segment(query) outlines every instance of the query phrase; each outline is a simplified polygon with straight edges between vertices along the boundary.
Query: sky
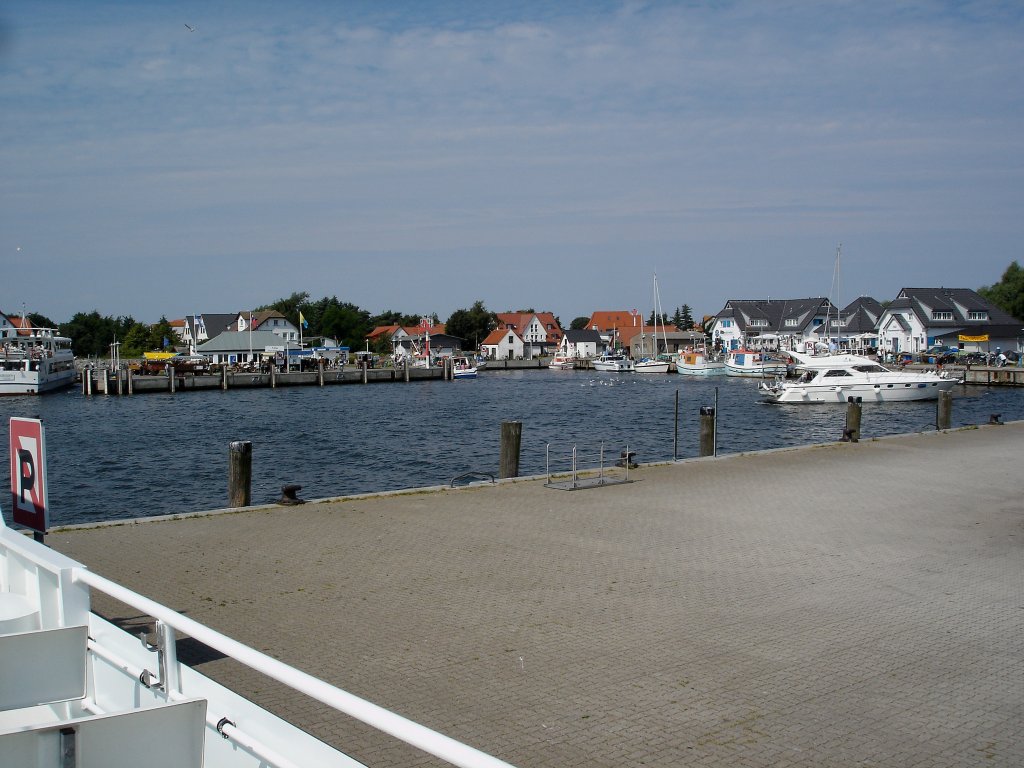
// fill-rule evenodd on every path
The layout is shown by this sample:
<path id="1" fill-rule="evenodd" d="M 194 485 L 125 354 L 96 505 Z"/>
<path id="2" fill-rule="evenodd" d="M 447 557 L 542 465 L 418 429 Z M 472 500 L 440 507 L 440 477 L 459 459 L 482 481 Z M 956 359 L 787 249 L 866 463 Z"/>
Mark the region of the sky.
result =
<path id="1" fill-rule="evenodd" d="M 890 300 L 904 287 L 979 287 L 997 282 L 1024 244 L 1024 4 L 1017 2 L 834 1 L 706 2 L 505 1 L 75 2 L 5 0 L 0 5 L 0 312 L 40 312 L 59 322 L 92 310 L 148 322 L 199 312 L 240 312 L 301 291 L 351 302 L 371 312 L 447 315 L 480 299 L 492 311 L 551 310 L 564 322 L 602 310 L 691 307 L 696 317 L 717 312 L 728 299 L 830 297 L 844 305 L 860 294 Z"/>

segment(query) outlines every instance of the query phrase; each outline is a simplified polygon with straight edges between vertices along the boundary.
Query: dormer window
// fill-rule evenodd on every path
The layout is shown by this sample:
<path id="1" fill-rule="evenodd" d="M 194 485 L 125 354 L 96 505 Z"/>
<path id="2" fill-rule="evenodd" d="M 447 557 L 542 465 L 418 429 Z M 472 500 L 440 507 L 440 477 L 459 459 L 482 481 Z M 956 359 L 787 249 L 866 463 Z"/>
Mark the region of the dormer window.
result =
<path id="1" fill-rule="evenodd" d="M 789 318 L 785 320 L 785 327 L 797 327 L 799 323 L 798 318 Z"/>
<path id="2" fill-rule="evenodd" d="M 987 321 L 989 318 L 987 311 L 971 311 L 967 313 L 967 319 L 975 321 Z"/>
<path id="3" fill-rule="evenodd" d="M 949 311 L 942 311 L 934 310 L 932 313 L 932 320 L 939 321 L 945 321 L 953 319 L 953 313 Z"/>
<path id="4" fill-rule="evenodd" d="M 768 321 L 763 318 L 755 318 L 750 320 L 748 324 L 752 327 L 764 327 L 768 326 Z"/>

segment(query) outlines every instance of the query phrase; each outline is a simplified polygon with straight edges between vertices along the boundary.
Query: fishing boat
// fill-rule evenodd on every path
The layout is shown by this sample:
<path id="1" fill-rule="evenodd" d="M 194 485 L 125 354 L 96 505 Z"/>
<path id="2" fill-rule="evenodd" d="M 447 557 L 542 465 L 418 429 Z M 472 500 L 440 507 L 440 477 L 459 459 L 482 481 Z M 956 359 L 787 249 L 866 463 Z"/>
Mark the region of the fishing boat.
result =
<path id="1" fill-rule="evenodd" d="M 611 372 L 634 372 L 634 366 L 633 361 L 621 353 L 606 353 L 592 360 L 591 363 L 594 369 L 598 371 Z"/>
<path id="2" fill-rule="evenodd" d="M 72 384 L 76 376 L 74 355 L 71 349 L 71 339 L 57 335 L 56 329 L 42 328 L 21 328 L 9 327 L 0 332 L 0 395 L 41 394 L 61 389 Z"/>
<path id="3" fill-rule="evenodd" d="M 314 677 L 235 640 L 92 571 L 83 564 L 7 527 L 0 515 L 0 763 L 5 766 L 73 766 L 77 768 L 105 768 L 140 765 L 155 768 L 295 768 L 299 766 L 358 767 L 361 763 L 179 661 L 176 638 L 184 634 L 228 660 L 325 704 L 324 721 L 348 715 L 454 765 L 509 768 L 508 764 Z M 108 595 L 137 615 L 155 620 L 152 645 L 146 634 L 135 636 L 91 610 L 92 594 Z"/>
<path id="4" fill-rule="evenodd" d="M 730 350 L 725 363 L 726 375 L 731 376 L 745 377 L 768 378 L 785 375 L 787 371 L 787 365 L 785 361 L 773 358 L 762 351 L 743 348 Z"/>
<path id="5" fill-rule="evenodd" d="M 849 354 L 815 356 L 794 352 L 787 352 L 796 361 L 792 378 L 781 378 L 771 382 L 762 382 L 759 388 L 768 401 L 779 403 L 845 403 L 851 398 L 858 398 L 863 402 L 885 402 L 936 399 L 941 391 L 950 391 L 958 380 L 930 371 L 892 371 L 870 358 Z"/>
<path id="6" fill-rule="evenodd" d="M 703 376 L 726 375 L 726 369 L 725 362 L 709 355 L 706 350 L 685 351 L 681 354 L 676 363 L 677 372 L 683 375 L 692 376 Z"/>

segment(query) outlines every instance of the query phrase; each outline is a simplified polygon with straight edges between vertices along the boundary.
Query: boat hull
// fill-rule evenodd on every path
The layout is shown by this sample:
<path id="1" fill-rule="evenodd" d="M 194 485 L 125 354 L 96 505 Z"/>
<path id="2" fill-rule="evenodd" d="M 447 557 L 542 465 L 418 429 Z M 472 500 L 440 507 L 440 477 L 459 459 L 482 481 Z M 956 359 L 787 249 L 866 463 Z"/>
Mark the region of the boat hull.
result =
<path id="1" fill-rule="evenodd" d="M 682 375 L 703 377 L 711 376 L 726 375 L 725 363 L 720 362 L 687 363 L 682 360 L 676 363 L 677 372 Z"/>
<path id="2" fill-rule="evenodd" d="M 670 367 L 670 363 L 663 361 L 642 361 L 634 363 L 633 371 L 637 373 L 652 374 L 668 374 Z"/>
<path id="3" fill-rule="evenodd" d="M 739 366 L 728 363 L 725 363 L 726 375 L 737 377 L 760 378 L 771 378 L 783 375 L 787 372 L 787 368 L 786 364 L 780 364 L 772 363 L 753 366 Z"/>
<path id="4" fill-rule="evenodd" d="M 904 402 L 937 399 L 939 392 L 952 390 L 957 380 L 935 378 L 926 380 L 895 382 L 881 382 L 843 386 L 812 386 L 793 384 L 787 384 L 775 390 L 765 389 L 768 401 L 785 404 L 846 403 L 851 398 L 859 398 L 863 403 L 884 402 Z"/>
<path id="5" fill-rule="evenodd" d="M 73 384 L 76 375 L 74 370 L 67 370 L 47 375 L 41 375 L 36 372 L 8 371 L 0 371 L 0 396 L 10 395 L 42 394 L 61 390 Z"/>

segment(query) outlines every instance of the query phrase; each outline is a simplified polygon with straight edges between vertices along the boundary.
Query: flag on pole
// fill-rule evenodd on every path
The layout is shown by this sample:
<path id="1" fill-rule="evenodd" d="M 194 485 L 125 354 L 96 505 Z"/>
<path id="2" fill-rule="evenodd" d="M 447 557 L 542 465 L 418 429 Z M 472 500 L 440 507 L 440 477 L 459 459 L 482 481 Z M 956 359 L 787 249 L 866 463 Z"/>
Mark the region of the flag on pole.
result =
<path id="1" fill-rule="evenodd" d="M 301 311 L 300 310 L 299 315 L 300 324 L 304 329 L 308 328 L 308 322 L 304 317 Z"/>
<path id="2" fill-rule="evenodd" d="M 169 339 L 165 336 L 162 343 L 163 348 L 169 347 L 170 343 Z"/>

